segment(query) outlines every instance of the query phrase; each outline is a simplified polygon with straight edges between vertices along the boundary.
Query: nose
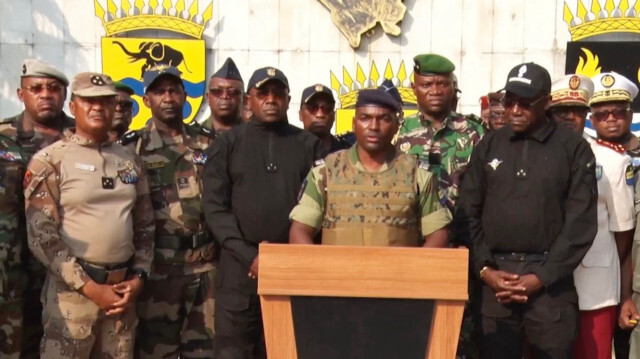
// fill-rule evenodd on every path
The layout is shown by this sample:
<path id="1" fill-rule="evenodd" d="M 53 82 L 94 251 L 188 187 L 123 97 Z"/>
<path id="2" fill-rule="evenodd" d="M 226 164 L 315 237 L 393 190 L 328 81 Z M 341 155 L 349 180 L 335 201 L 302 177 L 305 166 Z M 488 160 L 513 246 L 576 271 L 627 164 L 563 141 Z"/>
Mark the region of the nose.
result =
<path id="1" fill-rule="evenodd" d="M 369 123 L 368 129 L 371 130 L 378 130 L 380 125 L 378 120 L 374 118 Z"/>

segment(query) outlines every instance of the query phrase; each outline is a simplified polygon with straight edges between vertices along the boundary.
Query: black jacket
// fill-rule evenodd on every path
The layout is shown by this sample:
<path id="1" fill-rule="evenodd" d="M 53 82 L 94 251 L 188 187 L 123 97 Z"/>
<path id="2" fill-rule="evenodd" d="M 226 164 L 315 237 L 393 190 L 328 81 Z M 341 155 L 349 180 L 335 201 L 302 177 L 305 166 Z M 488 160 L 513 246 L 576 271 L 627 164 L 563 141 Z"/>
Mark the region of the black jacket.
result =
<path id="1" fill-rule="evenodd" d="M 527 136 L 517 135 L 508 127 L 493 132 L 484 137 L 474 149 L 461 191 L 459 205 L 469 219 L 469 228 L 473 243 L 473 260 L 476 273 L 485 265 L 496 267 L 493 254 L 497 252 L 548 253 L 547 259 L 535 273 L 545 286 L 552 284 L 571 275 L 590 247 L 597 231 L 597 185 L 595 175 L 595 160 L 589 144 L 580 136 L 561 126 L 557 126 L 553 121 L 548 120 L 541 128 Z"/>
<path id="2" fill-rule="evenodd" d="M 266 125 L 253 119 L 248 123 L 239 125 L 217 137 L 208 151 L 208 157 L 204 169 L 204 212 L 209 227 L 222 248 L 218 276 L 222 286 L 232 292 L 247 294 L 256 294 L 255 280 L 249 280 L 247 276 L 251 264 L 258 254 L 258 244 L 263 241 L 274 243 L 287 243 L 290 224 L 289 213 L 297 203 L 297 196 L 302 183 L 314 162 L 320 155 L 320 142 L 313 134 L 288 124 L 287 120 Z"/>

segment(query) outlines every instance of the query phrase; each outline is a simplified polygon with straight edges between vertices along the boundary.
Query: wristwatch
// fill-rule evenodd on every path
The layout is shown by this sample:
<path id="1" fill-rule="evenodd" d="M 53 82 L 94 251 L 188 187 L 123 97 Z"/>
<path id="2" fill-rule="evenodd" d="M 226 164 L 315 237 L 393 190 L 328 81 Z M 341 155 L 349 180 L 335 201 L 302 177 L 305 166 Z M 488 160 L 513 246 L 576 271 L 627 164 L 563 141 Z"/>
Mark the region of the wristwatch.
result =
<path id="1" fill-rule="evenodd" d="M 482 279 L 483 279 L 484 272 L 492 267 L 487 266 L 484 266 L 479 272 L 479 278 Z"/>
<path id="2" fill-rule="evenodd" d="M 146 281 L 148 277 L 147 272 L 141 269 L 135 268 L 134 268 L 129 271 L 135 276 L 137 276 L 144 281 Z"/>

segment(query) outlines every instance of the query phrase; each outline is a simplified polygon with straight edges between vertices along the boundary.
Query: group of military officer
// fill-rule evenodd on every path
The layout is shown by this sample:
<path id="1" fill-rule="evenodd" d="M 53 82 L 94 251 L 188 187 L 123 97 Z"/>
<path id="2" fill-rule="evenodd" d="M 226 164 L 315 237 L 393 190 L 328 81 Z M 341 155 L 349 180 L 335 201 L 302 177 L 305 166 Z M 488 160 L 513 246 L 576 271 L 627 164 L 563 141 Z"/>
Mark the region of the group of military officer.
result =
<path id="1" fill-rule="evenodd" d="M 302 91 L 299 114 L 305 130 L 290 125 L 286 116 L 291 97 L 288 79 L 283 72 L 270 66 L 256 70 L 246 86 L 231 58 L 211 77 L 207 94 L 212 116 L 202 124 L 182 122 L 186 94 L 179 70 L 170 66 L 157 66 L 144 72 L 142 99 L 153 115 L 141 130 L 127 131 L 133 110 L 132 88 L 101 73 L 79 73 L 71 81 L 69 108 L 76 121 L 62 113 L 69 83 L 65 75 L 44 61 L 25 59 L 18 96 L 26 108 L 20 115 L 0 121 L 0 199 L 0 337 L 0 354 L 9 357 L 83 358 L 87 357 L 194 358 L 266 358 L 258 288 L 260 242 L 336 245 L 449 247 L 452 243 L 472 248 L 477 351 L 472 348 L 468 329 L 459 356 L 491 358 L 519 358 L 525 355 L 554 358 L 600 358 L 592 353 L 610 351 L 618 303 L 623 303 L 619 325 L 629 330 L 640 317 L 634 301 L 640 281 L 632 281 L 633 193 L 635 173 L 630 154 L 640 146 L 630 131 L 632 101 L 638 88 L 620 75 L 606 72 L 593 80 L 574 74 L 552 81 L 547 71 L 533 62 L 519 65 L 509 72 L 504 90 L 489 94 L 486 121 L 455 112 L 458 90 L 454 63 L 437 54 L 415 56 L 413 88 L 420 112 L 404 118 L 402 99 L 391 81 L 357 93 L 352 135 L 331 136 L 336 104 L 332 91 L 319 83 Z M 581 138 L 589 106 L 599 140 Z M 632 336 L 632 356 L 640 350 Z M 595 285 L 581 278 L 601 278 Z"/>

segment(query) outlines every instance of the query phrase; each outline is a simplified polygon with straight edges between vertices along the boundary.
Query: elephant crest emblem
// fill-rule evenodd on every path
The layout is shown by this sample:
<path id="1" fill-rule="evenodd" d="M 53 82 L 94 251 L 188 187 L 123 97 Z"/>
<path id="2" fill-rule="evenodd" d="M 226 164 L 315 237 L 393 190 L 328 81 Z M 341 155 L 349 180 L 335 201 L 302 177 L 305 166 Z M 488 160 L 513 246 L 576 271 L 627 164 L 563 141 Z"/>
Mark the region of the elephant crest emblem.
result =
<path id="1" fill-rule="evenodd" d="M 172 66 L 181 71 L 187 98 L 183 111 L 184 122 L 188 123 L 193 120 L 203 102 L 206 89 L 205 44 L 202 34 L 207 23 L 211 18 L 213 2 L 209 1 L 202 8 L 197 0 L 192 1 L 187 10 L 184 0 L 147 3 L 139 0 L 122 0 L 119 9 L 113 1 L 108 1 L 107 11 L 96 0 L 94 3 L 96 16 L 102 21 L 106 34 L 101 41 L 102 63 L 102 72 L 111 76 L 114 80 L 123 82 L 134 90 L 133 118 L 130 129 L 142 128 L 152 116 L 150 110 L 143 104 L 144 88 L 142 80 L 145 72 L 153 66 Z M 142 30 L 157 30 L 152 33 L 171 34 L 170 38 L 150 38 L 130 36 L 140 34 Z"/>

